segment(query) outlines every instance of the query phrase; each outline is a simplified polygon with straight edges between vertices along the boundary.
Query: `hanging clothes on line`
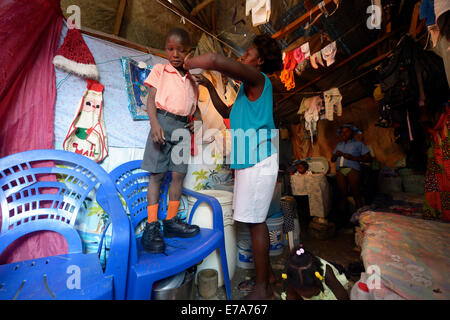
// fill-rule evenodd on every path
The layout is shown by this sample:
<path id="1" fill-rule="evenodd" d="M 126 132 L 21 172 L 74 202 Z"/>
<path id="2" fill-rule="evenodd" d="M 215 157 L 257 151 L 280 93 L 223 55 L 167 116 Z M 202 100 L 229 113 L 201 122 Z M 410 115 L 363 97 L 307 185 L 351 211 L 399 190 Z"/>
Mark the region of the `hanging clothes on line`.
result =
<path id="1" fill-rule="evenodd" d="M 311 140 L 311 144 L 313 144 L 314 136 L 317 136 L 317 122 L 320 118 L 320 113 L 323 108 L 323 98 L 319 95 L 311 97 L 307 98 L 304 98 L 301 103 L 298 113 L 299 115 L 303 115 L 305 123 L 305 130 L 309 132 Z"/>
<path id="2" fill-rule="evenodd" d="M 335 57 L 337 50 L 336 42 L 334 41 L 322 49 L 321 52 L 323 58 L 326 62 L 327 67 L 328 66 L 332 65 L 335 61 Z"/>
<path id="3" fill-rule="evenodd" d="M 338 116 L 342 116 L 342 106 L 341 102 L 342 100 L 342 96 L 338 88 L 333 88 L 329 90 L 328 90 L 323 93 L 324 97 L 325 115 L 325 119 L 332 121 L 334 120 L 334 116 L 335 112 Z"/>
<path id="4" fill-rule="evenodd" d="M 245 7 L 246 16 L 249 16 L 251 11 L 252 15 L 252 23 L 254 27 L 267 23 L 269 21 L 271 13 L 271 1 L 269 0 L 246 0 L 246 9 Z"/>
<path id="5" fill-rule="evenodd" d="M 280 79 L 281 81 L 285 86 L 286 90 L 290 90 L 294 88 L 295 88 L 294 69 L 295 69 L 297 65 L 297 61 L 295 57 L 294 50 L 288 52 L 284 54 L 284 59 L 283 61 L 284 67 L 280 75 Z"/>

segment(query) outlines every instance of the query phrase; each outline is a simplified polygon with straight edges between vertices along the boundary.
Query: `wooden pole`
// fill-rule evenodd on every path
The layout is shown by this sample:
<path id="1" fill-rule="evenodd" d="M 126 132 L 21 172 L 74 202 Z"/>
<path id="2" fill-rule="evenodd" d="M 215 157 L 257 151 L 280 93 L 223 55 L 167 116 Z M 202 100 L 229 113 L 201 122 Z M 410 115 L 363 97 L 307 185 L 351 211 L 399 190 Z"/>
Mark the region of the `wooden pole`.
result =
<path id="1" fill-rule="evenodd" d="M 116 18 L 114 29 L 114 35 L 118 36 L 120 31 L 121 24 L 122 22 L 127 0 L 120 0 L 120 2 L 118 12 Z"/>
<path id="2" fill-rule="evenodd" d="M 215 1 L 213 0 L 205 0 L 199 4 L 192 10 L 190 14 L 193 16 L 195 16 L 204 8 L 213 2 Z"/>
<path id="3" fill-rule="evenodd" d="M 137 50 L 145 53 L 149 53 L 163 58 L 167 58 L 165 51 L 158 49 L 143 46 L 139 44 L 131 42 L 123 38 L 114 35 L 108 34 L 98 31 L 85 27 L 81 27 L 80 31 L 84 34 L 97 38 L 111 42 Z"/>
<path id="4" fill-rule="evenodd" d="M 320 10 L 319 5 L 316 5 L 316 6 L 300 17 L 288 25 L 277 32 L 273 35 L 272 34 L 272 38 L 278 40 L 286 36 L 294 31 L 311 20 L 310 19 L 314 19 L 317 13 L 321 13 L 321 8 Z M 332 0 L 324 0 L 325 6 L 335 2 Z"/>

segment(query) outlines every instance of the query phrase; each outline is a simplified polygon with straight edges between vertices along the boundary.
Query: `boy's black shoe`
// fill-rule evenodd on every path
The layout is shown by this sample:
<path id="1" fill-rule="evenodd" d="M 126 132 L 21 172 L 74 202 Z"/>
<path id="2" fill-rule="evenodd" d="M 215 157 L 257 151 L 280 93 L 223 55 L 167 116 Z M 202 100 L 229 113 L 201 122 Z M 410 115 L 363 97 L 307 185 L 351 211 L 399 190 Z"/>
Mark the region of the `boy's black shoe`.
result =
<path id="1" fill-rule="evenodd" d="M 162 236 L 160 227 L 160 223 L 156 221 L 157 222 L 148 223 L 147 221 L 141 240 L 144 250 L 153 253 L 161 253 L 165 251 L 165 244 Z"/>
<path id="2" fill-rule="evenodd" d="M 175 237 L 188 238 L 192 237 L 196 235 L 200 232 L 200 228 L 196 225 L 190 225 L 182 222 L 178 216 L 176 216 L 169 220 L 163 220 L 163 228 L 165 237 L 170 238 Z"/>

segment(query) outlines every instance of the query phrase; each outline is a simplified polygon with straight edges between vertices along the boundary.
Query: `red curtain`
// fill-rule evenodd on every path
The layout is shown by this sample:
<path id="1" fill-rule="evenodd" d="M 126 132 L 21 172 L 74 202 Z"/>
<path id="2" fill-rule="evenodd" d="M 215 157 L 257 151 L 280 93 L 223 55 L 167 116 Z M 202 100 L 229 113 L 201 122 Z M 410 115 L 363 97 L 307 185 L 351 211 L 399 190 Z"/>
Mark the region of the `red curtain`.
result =
<path id="1" fill-rule="evenodd" d="M 43 148 L 53 148 L 53 129 L 54 105 L 56 94 L 55 75 L 52 61 L 58 47 L 63 17 L 58 0 L 1 0 L 0 15 L 0 115 L 0 157 L 27 150 Z"/>
<path id="2" fill-rule="evenodd" d="M 0 157 L 32 149 L 53 149 L 53 137 L 54 107 L 56 95 L 55 73 L 52 61 L 57 51 L 61 32 L 63 16 L 60 7 L 60 0 L 0 0 L 0 153 Z M 0 264 L 58 254 L 67 252 L 67 244 L 61 235 L 51 232 L 42 232 L 29 235 L 18 240 L 0 255 Z"/>

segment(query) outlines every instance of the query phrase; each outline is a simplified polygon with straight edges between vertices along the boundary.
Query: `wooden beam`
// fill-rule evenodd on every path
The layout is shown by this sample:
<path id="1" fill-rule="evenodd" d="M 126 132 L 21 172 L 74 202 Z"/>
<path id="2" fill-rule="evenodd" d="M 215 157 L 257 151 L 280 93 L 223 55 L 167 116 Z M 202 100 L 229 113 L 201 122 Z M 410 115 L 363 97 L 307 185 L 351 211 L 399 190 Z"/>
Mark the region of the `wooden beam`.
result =
<path id="1" fill-rule="evenodd" d="M 358 71 L 362 70 L 383 60 L 384 59 L 392 53 L 392 50 L 389 51 L 365 63 L 361 65 L 357 68 Z"/>
<path id="2" fill-rule="evenodd" d="M 212 33 L 215 35 L 217 35 L 216 25 L 215 8 L 215 3 L 214 1 L 211 7 L 211 21 Z"/>
<path id="3" fill-rule="evenodd" d="M 167 54 L 162 50 L 143 46 L 139 44 L 131 42 L 123 38 L 114 35 L 108 34 L 98 31 L 85 27 L 81 27 L 80 31 L 84 34 L 100 39 L 115 43 L 124 46 L 128 47 L 132 49 L 158 56 L 167 59 Z"/>
<path id="4" fill-rule="evenodd" d="M 290 98 L 296 94 L 316 83 L 325 77 L 338 69 L 359 56 L 396 34 L 404 28 L 400 28 L 391 33 L 386 34 L 374 42 L 360 50 L 356 53 L 330 68 L 324 73 L 287 95 L 278 101 L 277 105 L 286 100 Z"/>
<path id="5" fill-rule="evenodd" d="M 117 36 L 119 35 L 121 25 L 123 18 L 124 13 L 127 1 L 128 0 L 120 0 L 120 2 L 118 12 L 116 18 L 113 34 Z"/>
<path id="6" fill-rule="evenodd" d="M 303 25 L 304 25 L 311 20 L 309 19 L 314 19 L 316 15 L 316 14 L 321 13 L 321 11 L 318 4 L 316 6 L 302 16 L 297 19 L 288 25 L 277 32 L 271 37 L 277 40 L 278 40 L 286 36 L 294 31 Z M 325 6 L 335 2 L 332 0 L 324 0 Z"/>
<path id="7" fill-rule="evenodd" d="M 205 31 L 209 32 L 202 22 L 201 22 L 190 14 L 184 12 L 177 7 L 175 6 L 167 0 L 156 0 L 156 2 L 162 5 L 174 13 L 189 20 L 196 25 Z"/>
<path id="8" fill-rule="evenodd" d="M 195 16 L 204 8 L 210 4 L 214 2 L 214 0 L 205 0 L 199 4 L 192 10 L 190 14 L 193 16 Z"/>

